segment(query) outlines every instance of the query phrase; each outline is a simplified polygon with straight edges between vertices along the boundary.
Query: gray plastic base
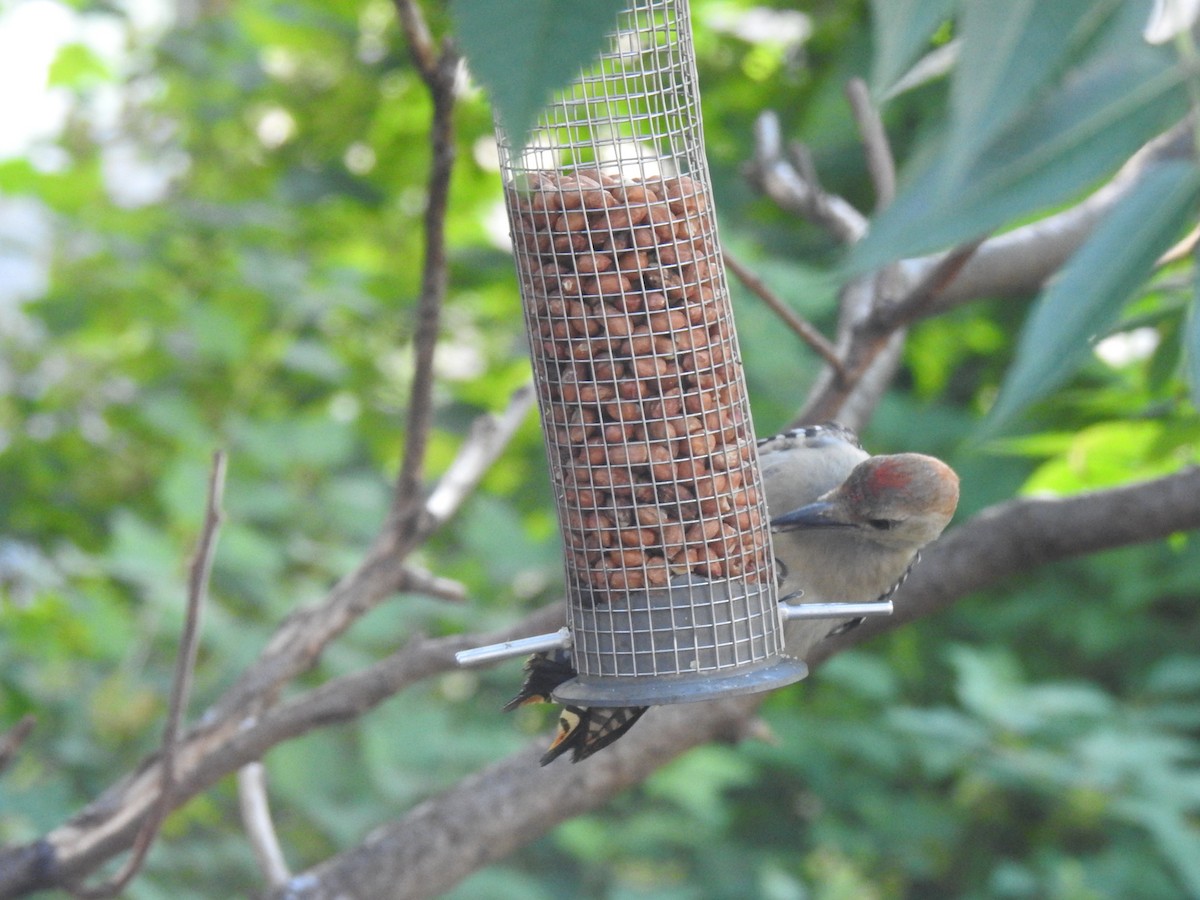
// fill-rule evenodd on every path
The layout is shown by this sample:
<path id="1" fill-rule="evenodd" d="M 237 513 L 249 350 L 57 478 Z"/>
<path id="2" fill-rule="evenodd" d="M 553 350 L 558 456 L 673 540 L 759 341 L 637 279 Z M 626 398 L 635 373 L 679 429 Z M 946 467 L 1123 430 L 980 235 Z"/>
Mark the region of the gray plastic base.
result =
<path id="1" fill-rule="evenodd" d="M 610 707 L 659 705 L 715 699 L 728 696 L 760 692 L 784 686 L 802 680 L 809 672 L 804 661 L 782 656 L 778 660 L 740 666 L 729 671 L 643 676 L 579 676 L 560 685 L 553 693 L 553 699 L 557 702 L 580 706 Z"/>

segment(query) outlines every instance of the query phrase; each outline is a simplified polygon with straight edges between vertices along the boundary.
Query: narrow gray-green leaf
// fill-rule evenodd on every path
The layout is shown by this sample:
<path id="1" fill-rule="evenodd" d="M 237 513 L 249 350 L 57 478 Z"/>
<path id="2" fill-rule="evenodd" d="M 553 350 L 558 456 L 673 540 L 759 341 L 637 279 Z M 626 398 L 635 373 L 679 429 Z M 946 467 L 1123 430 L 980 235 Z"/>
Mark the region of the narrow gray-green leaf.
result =
<path id="1" fill-rule="evenodd" d="M 605 46 L 607 35 L 615 29 L 618 13 L 625 5 L 624 0 L 455 0 L 452 6 L 456 35 L 476 79 L 485 87 L 501 123 L 515 147 L 523 145 L 540 112 L 554 92 L 570 83 Z"/>
<path id="2" fill-rule="evenodd" d="M 969 0 L 961 18 L 962 46 L 951 90 L 951 128 L 947 148 L 947 164 L 952 172 L 962 172 L 975 160 L 975 154 L 1020 114 L 1070 63 L 1076 49 L 1105 22 L 1116 0 L 1055 0 L 1049 3 L 1032 0 L 1011 0 L 1000 4 L 990 0 Z"/>
<path id="3" fill-rule="evenodd" d="M 1156 260 L 1195 216 L 1200 189 L 1200 169 L 1188 161 L 1170 162 L 1148 175 L 1137 189 L 1117 205 L 1039 298 L 1023 330 L 1014 361 L 983 431 L 994 433 L 1034 402 L 1043 398 L 1067 380 L 1089 355 L 1092 338 L 1115 321 L 1123 304 L 1147 278 Z"/>
<path id="4" fill-rule="evenodd" d="M 924 156 L 922 169 L 907 179 L 895 202 L 874 221 L 868 234 L 852 251 L 848 268 L 859 273 L 898 259 L 945 248 L 981 235 L 1013 220 L 1068 201 L 1111 172 L 1148 140 L 1167 128 L 1187 110 L 1183 70 L 1159 52 L 1146 48 L 1144 52 L 1108 56 L 1071 78 L 1068 84 L 1043 100 L 993 141 L 975 164 L 957 178 L 950 177 L 945 153 Z"/>
<path id="5" fill-rule="evenodd" d="M 1196 267 L 1196 280 L 1193 297 L 1186 318 L 1182 336 L 1187 379 L 1194 408 L 1200 412 L 1200 263 Z"/>
<path id="6" fill-rule="evenodd" d="M 881 98 L 905 72 L 928 44 L 932 34 L 939 24 L 952 14 L 956 0 L 872 0 L 871 7 L 873 50 L 871 81 L 872 93 Z"/>

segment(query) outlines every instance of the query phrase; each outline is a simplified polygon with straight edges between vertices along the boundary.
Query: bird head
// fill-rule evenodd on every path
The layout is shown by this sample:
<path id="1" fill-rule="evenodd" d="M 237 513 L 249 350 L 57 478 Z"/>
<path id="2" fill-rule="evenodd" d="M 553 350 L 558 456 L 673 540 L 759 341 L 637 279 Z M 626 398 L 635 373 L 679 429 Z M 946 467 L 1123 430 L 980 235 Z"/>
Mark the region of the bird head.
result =
<path id="1" fill-rule="evenodd" d="M 772 520 L 772 532 L 785 532 L 803 529 L 852 528 L 865 539 L 887 546 L 919 548 L 937 538 L 953 516 L 959 498 L 959 479 L 951 468 L 933 457 L 912 453 L 870 457 L 857 465 L 843 483 L 813 502 Z"/>

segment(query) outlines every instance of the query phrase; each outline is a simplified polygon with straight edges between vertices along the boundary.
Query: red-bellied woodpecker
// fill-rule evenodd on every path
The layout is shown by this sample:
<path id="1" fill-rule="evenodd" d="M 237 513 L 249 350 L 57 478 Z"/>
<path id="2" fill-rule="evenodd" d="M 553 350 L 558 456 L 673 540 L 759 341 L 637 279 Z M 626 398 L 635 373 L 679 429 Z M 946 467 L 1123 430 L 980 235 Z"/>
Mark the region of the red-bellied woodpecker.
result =
<path id="1" fill-rule="evenodd" d="M 780 599 L 784 602 L 865 602 L 890 598 L 919 558 L 919 550 L 937 538 L 953 516 L 959 497 L 959 480 L 951 468 L 933 457 L 911 453 L 868 457 L 848 429 L 817 425 L 770 439 L 759 449 L 767 501 L 772 517 L 773 547 L 780 574 Z M 846 630 L 862 620 L 800 620 L 788 621 L 785 630 L 786 653 L 804 659 L 821 639 Z M 783 445 L 772 451 L 772 444 L 783 441 Z"/>
<path id="2" fill-rule="evenodd" d="M 780 599 L 786 602 L 866 602 L 891 597 L 918 559 L 920 549 L 938 537 L 954 513 L 958 498 L 958 478 L 948 466 L 933 457 L 910 453 L 872 457 L 862 450 L 853 431 L 835 423 L 800 428 L 759 441 L 758 452 L 772 530 Z M 542 759 L 543 765 L 571 749 L 573 761 L 579 761 L 621 737 L 640 717 L 646 708 L 582 708 L 567 706 L 562 710 L 557 737 Z M 526 682 L 506 710 L 527 702 L 546 702 L 557 686 L 574 675 L 566 651 L 535 655 L 526 663 Z M 845 631 L 861 620 L 799 619 L 785 624 L 786 654 L 803 659 L 825 637 Z"/>

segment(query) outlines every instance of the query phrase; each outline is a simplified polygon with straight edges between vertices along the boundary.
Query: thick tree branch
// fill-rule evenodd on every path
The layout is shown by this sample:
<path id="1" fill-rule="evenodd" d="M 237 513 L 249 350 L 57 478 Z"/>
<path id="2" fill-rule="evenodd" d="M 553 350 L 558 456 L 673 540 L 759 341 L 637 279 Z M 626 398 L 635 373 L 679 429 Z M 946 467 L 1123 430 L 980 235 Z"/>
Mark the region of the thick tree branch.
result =
<path id="1" fill-rule="evenodd" d="M 1149 143 L 1130 159 L 1107 184 L 1074 206 L 1059 213 L 1004 234 L 969 243 L 948 252 L 898 262 L 873 275 L 862 276 L 846 286 L 841 296 L 838 334 L 835 343 L 836 365 L 827 361 L 795 421 L 799 423 L 834 418 L 859 425 L 866 421 L 898 365 L 907 326 L 983 297 L 1033 293 L 1069 259 L 1111 209 L 1165 162 L 1190 157 L 1194 153 L 1190 120 L 1186 120 Z M 755 125 L 756 150 L 748 169 L 748 178 L 779 206 L 813 222 L 846 243 L 855 243 L 867 230 L 867 222 L 847 204 L 823 192 L 813 172 L 785 157 L 777 117 L 766 111 Z M 890 153 L 882 127 L 862 86 L 851 82 L 846 91 L 862 135 L 879 202 L 886 205 L 894 188 Z"/>
<path id="2" fill-rule="evenodd" d="M 736 739 L 748 729 L 759 698 L 751 696 L 717 702 L 652 709 L 639 727 L 602 753 L 576 766 L 563 760 L 546 769 L 537 767 L 538 749 L 528 748 L 419 805 L 401 820 L 376 830 L 365 842 L 292 879 L 274 898 L 331 898 L 341 896 L 402 896 L 413 898 L 436 896 L 469 874 L 539 836 L 562 821 L 600 805 L 685 750 L 716 738 Z M 932 547 L 897 597 L 897 616 L 875 620 L 819 647 L 810 659 L 812 665 L 864 639 L 941 610 L 970 593 L 1039 565 L 1116 547 L 1158 539 L 1177 532 L 1200 529 L 1200 468 L 1137 485 L 1058 500 L 1024 499 L 1004 503 L 975 517 Z"/>
<path id="3" fill-rule="evenodd" d="M 740 697 L 729 700 L 654 710 L 631 735 L 582 764 L 572 765 L 564 759 L 545 769 L 537 764 L 543 748 L 533 745 L 465 779 L 446 792 L 416 807 L 406 818 L 376 829 L 363 843 L 298 876 L 269 896 L 278 900 L 332 900 L 343 897 L 390 897 L 419 898 L 436 896 L 476 870 L 511 853 L 563 821 L 595 807 L 642 780 L 688 748 L 719 739 L 737 740 L 755 705 L 754 698 Z"/>
<path id="4" fill-rule="evenodd" d="M 817 663 L 847 646 L 943 610 L 966 595 L 1042 565 L 1089 554 L 1164 538 L 1176 533 L 1200 529 L 1200 467 L 1192 467 L 1177 474 L 1147 482 L 1063 498 L 1027 498 L 1012 500 L 987 509 L 931 546 L 902 589 L 903 601 L 883 628 L 880 620 L 867 620 L 860 628 L 828 643 Z"/>
<path id="5" fill-rule="evenodd" d="M 246 765 L 261 759 L 272 747 L 316 729 L 350 721 L 420 680 L 458 668 L 454 656 L 457 651 L 550 630 L 562 623 L 562 604 L 555 604 L 535 612 L 511 626 L 490 634 L 416 639 L 383 660 L 358 673 L 337 678 L 264 711 L 260 716 L 193 728 L 181 737 L 176 752 L 176 787 L 170 798 L 176 806 Z M 160 759 L 156 756 L 146 759 L 136 771 L 114 785 L 91 805 L 41 840 L 27 846 L 0 850 L 0 898 L 14 897 L 32 890 L 68 885 L 131 845 L 160 796 Z"/>

